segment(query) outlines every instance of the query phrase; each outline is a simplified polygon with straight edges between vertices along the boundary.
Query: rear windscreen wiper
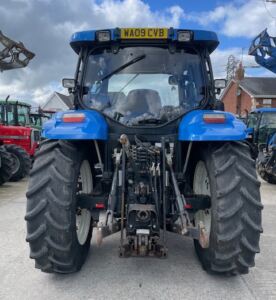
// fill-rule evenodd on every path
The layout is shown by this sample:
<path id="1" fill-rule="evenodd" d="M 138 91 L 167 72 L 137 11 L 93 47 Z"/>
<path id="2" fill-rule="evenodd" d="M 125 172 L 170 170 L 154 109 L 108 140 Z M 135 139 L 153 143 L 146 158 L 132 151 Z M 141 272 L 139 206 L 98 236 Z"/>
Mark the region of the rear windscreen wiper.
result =
<path id="1" fill-rule="evenodd" d="M 134 64 L 139 61 L 145 58 L 147 56 L 144 54 L 134 58 L 128 62 L 122 65 L 108 74 L 103 77 L 99 80 L 100 82 L 105 80 L 109 78 L 115 74 L 121 71 L 131 65 Z"/>

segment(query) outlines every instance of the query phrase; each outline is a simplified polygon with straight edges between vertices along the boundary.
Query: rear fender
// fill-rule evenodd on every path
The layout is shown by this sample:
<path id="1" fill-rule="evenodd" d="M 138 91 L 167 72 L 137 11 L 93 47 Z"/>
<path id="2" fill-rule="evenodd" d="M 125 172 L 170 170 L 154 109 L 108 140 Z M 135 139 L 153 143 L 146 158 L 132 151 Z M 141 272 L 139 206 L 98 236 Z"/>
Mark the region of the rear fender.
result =
<path id="1" fill-rule="evenodd" d="M 246 129 L 246 125 L 241 121 L 236 118 L 233 114 L 226 112 L 218 111 L 214 111 L 194 110 L 184 116 L 181 121 L 179 126 L 179 130 L 178 139 L 181 141 L 236 141 L 245 140 L 247 135 Z M 203 118 L 205 113 L 210 114 L 225 114 L 225 122 L 220 124 L 212 123 L 206 123 Z"/>
<path id="2" fill-rule="evenodd" d="M 107 140 L 108 136 L 108 127 L 106 122 L 104 118 L 101 114 L 96 111 L 80 110 L 72 111 L 59 112 L 54 115 L 50 120 L 44 123 L 42 131 L 42 137 L 49 139 L 72 140 Z M 64 122 L 63 117 L 67 114 L 84 114 L 84 119 L 80 122 Z"/>

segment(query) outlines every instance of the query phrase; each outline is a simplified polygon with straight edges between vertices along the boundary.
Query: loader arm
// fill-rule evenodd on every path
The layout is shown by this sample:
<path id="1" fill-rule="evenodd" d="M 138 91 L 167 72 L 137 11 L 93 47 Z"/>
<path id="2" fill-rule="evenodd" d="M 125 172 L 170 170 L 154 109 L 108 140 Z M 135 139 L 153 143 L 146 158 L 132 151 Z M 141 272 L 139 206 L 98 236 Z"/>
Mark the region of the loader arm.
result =
<path id="1" fill-rule="evenodd" d="M 7 37 L 0 31 L 0 43 L 2 47 L 0 49 L 0 72 L 13 69 L 22 68 L 27 66 L 30 60 L 34 58 L 35 54 L 25 48 L 24 44 L 21 42 L 16 42 Z"/>
<path id="2" fill-rule="evenodd" d="M 262 32 L 253 40 L 249 50 L 249 55 L 255 56 L 255 60 L 258 64 L 274 73 L 276 73 L 276 37 L 272 37 L 268 35 L 267 29 L 266 29 Z"/>

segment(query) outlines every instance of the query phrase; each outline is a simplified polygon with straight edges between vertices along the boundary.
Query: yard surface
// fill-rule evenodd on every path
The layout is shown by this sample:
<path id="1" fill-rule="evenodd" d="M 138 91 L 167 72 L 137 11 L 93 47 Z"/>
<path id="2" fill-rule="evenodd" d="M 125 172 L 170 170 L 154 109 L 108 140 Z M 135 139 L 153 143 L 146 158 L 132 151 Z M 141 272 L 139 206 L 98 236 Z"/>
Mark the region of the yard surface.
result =
<path id="1" fill-rule="evenodd" d="M 195 254 L 192 241 L 173 234 L 169 234 L 168 241 L 169 255 L 167 259 L 147 258 L 126 258 L 122 259 L 118 257 L 119 234 L 117 234 L 105 239 L 103 245 L 98 249 L 93 240 L 88 259 L 80 272 L 72 275 L 60 275 L 46 274 L 34 268 L 34 261 L 29 258 L 29 250 L 28 245 L 25 241 L 26 227 L 24 219 L 26 202 L 25 193 L 27 186 L 27 180 L 16 183 L 7 183 L 0 188 L 0 299 L 61 299 L 191 299 L 276 299 L 276 185 L 271 185 L 262 181 L 262 200 L 264 205 L 263 218 L 264 233 L 261 238 L 261 254 L 257 255 L 256 266 L 248 275 L 232 277 L 211 276 L 205 273 L 202 269 Z"/>

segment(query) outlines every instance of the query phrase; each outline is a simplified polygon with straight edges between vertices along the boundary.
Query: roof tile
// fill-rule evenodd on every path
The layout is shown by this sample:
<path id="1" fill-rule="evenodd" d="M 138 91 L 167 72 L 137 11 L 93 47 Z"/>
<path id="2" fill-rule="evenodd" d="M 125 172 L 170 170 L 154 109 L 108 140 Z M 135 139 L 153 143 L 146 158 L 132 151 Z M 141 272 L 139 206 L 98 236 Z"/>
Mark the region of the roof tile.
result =
<path id="1" fill-rule="evenodd" d="M 249 92 L 251 95 L 256 97 L 261 96 L 271 96 L 275 95 L 275 99 L 276 97 L 276 77 L 247 77 L 240 81 L 240 86 Z"/>

